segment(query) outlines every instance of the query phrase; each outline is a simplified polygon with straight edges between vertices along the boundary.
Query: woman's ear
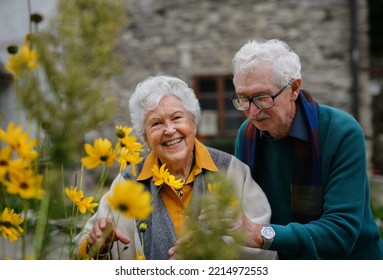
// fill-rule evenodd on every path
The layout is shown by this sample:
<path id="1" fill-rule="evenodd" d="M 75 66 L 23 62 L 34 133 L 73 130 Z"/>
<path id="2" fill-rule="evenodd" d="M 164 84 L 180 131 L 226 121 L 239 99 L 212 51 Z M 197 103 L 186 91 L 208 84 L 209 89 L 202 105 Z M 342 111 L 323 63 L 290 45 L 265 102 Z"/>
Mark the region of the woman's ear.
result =
<path id="1" fill-rule="evenodd" d="M 194 127 L 194 136 L 198 135 L 197 134 L 197 124 L 195 118 L 192 118 L 192 123 Z"/>
<path id="2" fill-rule="evenodd" d="M 145 142 L 146 146 L 150 149 L 150 147 L 148 141 L 148 140 L 145 133 L 144 132 L 143 136 L 142 136 Z"/>

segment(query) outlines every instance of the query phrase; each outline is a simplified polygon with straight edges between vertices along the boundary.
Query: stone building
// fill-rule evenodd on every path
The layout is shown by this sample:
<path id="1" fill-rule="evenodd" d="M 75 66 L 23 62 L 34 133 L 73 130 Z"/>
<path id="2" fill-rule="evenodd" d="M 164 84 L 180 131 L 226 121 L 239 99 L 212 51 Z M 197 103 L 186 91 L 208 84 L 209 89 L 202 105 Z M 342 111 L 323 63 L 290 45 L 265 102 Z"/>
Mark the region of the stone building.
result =
<path id="1" fill-rule="evenodd" d="M 115 80 L 121 96 L 122 106 L 116 116 L 122 120 L 128 117 L 126 110 L 129 94 L 138 82 L 150 75 L 162 73 L 178 76 L 193 86 L 200 100 L 203 111 L 203 119 L 200 134 L 215 139 L 227 139 L 233 136 L 241 120 L 241 115 L 233 109 L 229 101 L 233 91 L 231 80 L 231 60 L 234 54 L 244 43 L 253 38 L 278 38 L 286 41 L 301 56 L 303 83 L 303 87 L 311 92 L 318 101 L 341 108 L 353 114 L 360 122 L 364 129 L 367 140 L 371 138 L 371 124 L 368 68 L 368 36 L 367 5 L 366 1 L 354 1 L 357 6 L 353 6 L 351 1 L 327 0 L 322 1 L 296 0 L 287 0 L 256 1 L 252 0 L 192 1 L 146 0 L 148 1 L 130 1 L 128 7 L 130 24 L 121 38 L 122 52 L 126 54 L 127 62 L 124 73 Z"/>
<path id="2" fill-rule="evenodd" d="M 242 114 L 234 110 L 230 103 L 230 99 L 233 93 L 231 60 L 236 51 L 245 43 L 253 38 L 278 38 L 284 40 L 300 55 L 302 66 L 303 88 L 309 90 L 319 102 L 338 107 L 352 113 L 358 120 L 364 129 L 368 143 L 367 152 L 371 152 L 370 142 L 372 131 L 368 68 L 369 63 L 368 46 L 368 10 L 367 1 L 324 0 L 320 1 L 300 0 L 172 0 L 127 0 L 127 14 L 129 22 L 120 39 L 120 51 L 126 56 L 126 64 L 122 73 L 113 79 L 111 86 L 120 102 L 111 121 L 111 129 L 116 124 L 129 124 L 128 100 L 137 83 L 149 76 L 161 73 L 180 77 L 192 86 L 201 102 L 203 113 L 203 120 L 200 129 L 201 136 L 207 142 L 230 151 L 232 147 L 233 136 L 242 120 Z M 2 72 L 0 82 L 1 115 L 5 116 L 9 115 L 12 90 L 3 85 L 8 76 Z M 11 5 L 12 0 L 1 1 L 0 15 L 4 12 L 7 4 Z M 3 53 L 6 43 L 15 43 L 2 39 L 1 50 Z M 47 0 L 32 1 L 43 6 Z M 1 63 L 6 63 L 3 54 Z M 2 128 L 7 118 L 3 117 Z"/>

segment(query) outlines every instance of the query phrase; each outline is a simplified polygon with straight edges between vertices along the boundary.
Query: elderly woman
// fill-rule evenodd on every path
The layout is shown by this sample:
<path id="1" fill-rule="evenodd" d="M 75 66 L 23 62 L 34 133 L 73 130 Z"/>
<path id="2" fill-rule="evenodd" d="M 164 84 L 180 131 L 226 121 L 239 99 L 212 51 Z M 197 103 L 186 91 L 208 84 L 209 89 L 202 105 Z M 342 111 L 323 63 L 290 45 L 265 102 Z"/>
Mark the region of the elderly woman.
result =
<path id="1" fill-rule="evenodd" d="M 147 259 L 169 259 L 174 251 L 174 247 L 181 231 L 185 217 L 185 209 L 190 205 L 199 205 L 201 197 L 207 190 L 206 177 L 208 173 L 222 171 L 233 181 L 241 202 L 241 208 L 245 216 L 251 221 L 263 224 L 268 224 L 271 214 L 270 206 L 261 188 L 253 181 L 248 167 L 230 154 L 205 146 L 196 139 L 197 127 L 200 117 L 200 106 L 192 89 L 188 87 L 186 83 L 177 78 L 168 76 L 150 77 L 139 84 L 130 99 L 129 107 L 134 130 L 145 142 L 150 151 L 146 157 L 136 168 L 137 177 L 133 176 L 129 166 L 114 180 L 111 190 L 118 180 L 135 180 L 145 185 L 154 198 L 152 202 L 153 210 L 147 222 L 148 226 L 143 237 L 145 242 L 143 251 L 140 240 L 140 231 L 134 220 L 120 217 L 116 229 L 111 220 L 106 218 L 110 210 L 108 203 L 104 196 L 97 211 L 87 223 L 82 233 L 77 236 L 75 241 L 79 244 L 78 255 L 80 257 L 87 253 L 87 249 L 92 245 L 100 241 L 104 231 L 109 230 L 108 236 L 101 246 L 101 255 L 106 254 L 107 258 L 133 259 L 139 254 L 144 254 Z M 182 179 L 185 184 L 181 190 L 176 190 L 166 185 L 159 189 L 154 184 L 152 167 L 157 164 L 159 166 L 165 164 L 171 174 L 177 179 Z M 275 259 L 276 252 L 244 247 L 241 257 L 256 259 Z"/>

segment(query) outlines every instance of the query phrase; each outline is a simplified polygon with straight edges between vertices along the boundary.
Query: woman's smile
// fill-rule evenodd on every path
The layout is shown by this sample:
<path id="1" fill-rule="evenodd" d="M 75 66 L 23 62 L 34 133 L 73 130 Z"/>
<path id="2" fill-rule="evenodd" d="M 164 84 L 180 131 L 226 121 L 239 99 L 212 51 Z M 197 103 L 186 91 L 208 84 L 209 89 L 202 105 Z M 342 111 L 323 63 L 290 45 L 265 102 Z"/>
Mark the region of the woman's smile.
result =
<path id="1" fill-rule="evenodd" d="M 162 144 L 163 145 L 167 147 L 174 147 L 178 146 L 177 144 L 181 143 L 183 140 L 183 138 L 177 138 L 179 139 L 175 139 L 167 141 Z"/>
<path id="2" fill-rule="evenodd" d="M 160 102 L 158 107 L 146 114 L 146 119 L 147 128 L 145 132 L 145 137 L 149 147 L 158 157 L 162 163 L 166 163 L 170 170 L 174 172 L 181 170 L 186 173 L 190 172 L 191 161 L 193 154 L 196 129 L 195 123 L 182 104 L 181 100 L 174 96 L 165 96 Z"/>

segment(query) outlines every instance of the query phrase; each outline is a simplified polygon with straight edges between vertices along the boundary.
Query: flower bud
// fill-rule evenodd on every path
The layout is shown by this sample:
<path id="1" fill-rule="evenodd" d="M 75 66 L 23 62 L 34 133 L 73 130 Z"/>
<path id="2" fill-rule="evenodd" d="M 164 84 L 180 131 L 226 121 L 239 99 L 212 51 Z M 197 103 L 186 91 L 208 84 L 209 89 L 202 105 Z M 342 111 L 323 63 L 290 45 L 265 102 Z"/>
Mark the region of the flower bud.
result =
<path id="1" fill-rule="evenodd" d="M 141 223 L 139 226 L 140 233 L 141 232 L 145 232 L 147 229 L 147 224 L 145 223 Z"/>
<path id="2" fill-rule="evenodd" d="M 12 46 L 8 46 L 7 49 L 8 53 L 11 54 L 16 54 L 18 51 L 18 47 L 14 45 L 10 45 Z"/>
<path id="3" fill-rule="evenodd" d="M 30 20 L 35 23 L 39 23 L 43 20 L 43 16 L 37 13 L 32 14 L 30 16 Z"/>
<path id="4" fill-rule="evenodd" d="M 116 136 L 119 138 L 124 138 L 125 136 L 125 134 L 123 130 L 122 129 L 118 129 L 116 132 Z"/>

